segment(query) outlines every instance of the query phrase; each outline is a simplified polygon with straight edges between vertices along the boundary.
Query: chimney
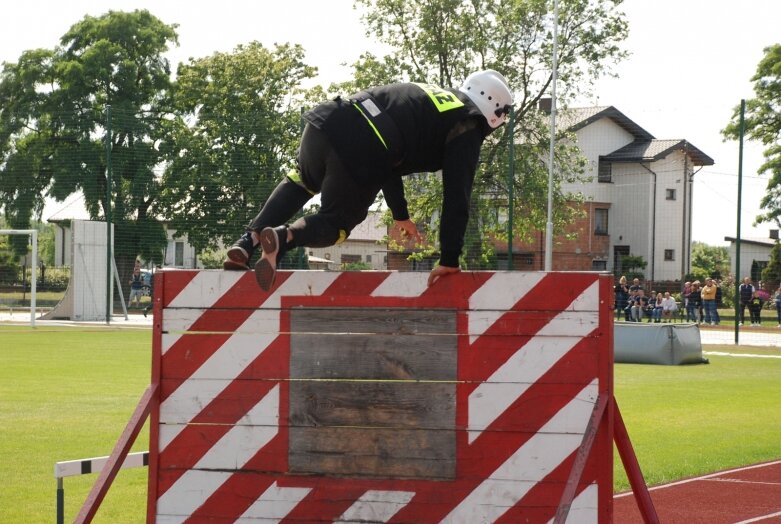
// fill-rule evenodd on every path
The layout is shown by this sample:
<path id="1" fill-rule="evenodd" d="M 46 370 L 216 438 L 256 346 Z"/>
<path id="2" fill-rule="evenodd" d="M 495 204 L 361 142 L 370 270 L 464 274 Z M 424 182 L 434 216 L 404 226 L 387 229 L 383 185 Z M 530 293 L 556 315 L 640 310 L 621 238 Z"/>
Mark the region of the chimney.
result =
<path id="1" fill-rule="evenodd" d="M 538 109 L 542 112 L 546 114 L 550 114 L 552 110 L 552 98 L 547 97 L 545 98 L 540 98 L 538 102 Z"/>
<path id="2" fill-rule="evenodd" d="M 769 235 L 770 239 L 777 240 L 779 240 L 779 230 L 777 229 L 770 229 L 769 231 Z"/>

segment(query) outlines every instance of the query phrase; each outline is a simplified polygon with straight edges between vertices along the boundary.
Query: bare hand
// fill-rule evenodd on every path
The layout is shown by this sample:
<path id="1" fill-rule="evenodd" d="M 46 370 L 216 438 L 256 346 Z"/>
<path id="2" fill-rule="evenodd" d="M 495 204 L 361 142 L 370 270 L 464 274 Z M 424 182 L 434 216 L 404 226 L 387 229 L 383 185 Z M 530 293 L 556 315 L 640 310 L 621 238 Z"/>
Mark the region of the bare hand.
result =
<path id="1" fill-rule="evenodd" d="M 439 278 L 446 275 L 455 273 L 460 272 L 460 267 L 453 267 L 438 265 L 431 272 L 428 279 L 428 287 L 432 286 Z"/>
<path id="2" fill-rule="evenodd" d="M 395 221 L 394 222 L 395 227 L 401 230 L 402 238 L 411 237 L 419 243 L 423 240 L 414 222 L 409 219 L 405 220 Z"/>

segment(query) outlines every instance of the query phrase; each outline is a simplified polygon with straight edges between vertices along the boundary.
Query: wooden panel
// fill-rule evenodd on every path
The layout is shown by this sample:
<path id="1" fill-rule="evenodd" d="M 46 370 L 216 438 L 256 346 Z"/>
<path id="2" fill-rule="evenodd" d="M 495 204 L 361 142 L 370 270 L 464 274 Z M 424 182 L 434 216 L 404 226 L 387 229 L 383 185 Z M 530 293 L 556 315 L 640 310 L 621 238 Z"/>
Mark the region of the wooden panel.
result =
<path id="1" fill-rule="evenodd" d="M 291 333 L 351 333 L 424 334 L 432 333 L 451 334 L 455 332 L 455 311 L 439 310 L 360 308 L 331 308 L 327 309 L 313 308 L 292 309 L 290 313 Z"/>
<path id="2" fill-rule="evenodd" d="M 452 383 L 356 382 L 327 382 L 295 381 L 290 384 L 290 409 L 289 422 L 293 433 L 295 426 L 312 427 L 335 426 L 360 426 L 398 428 L 452 429 L 455 424 L 455 398 L 456 386 Z"/>
<path id="3" fill-rule="evenodd" d="M 322 333 L 317 335 L 292 335 L 290 340 L 291 350 L 290 378 L 321 378 L 411 380 L 454 380 L 456 376 L 457 337 L 446 335 L 408 335 L 404 336 L 380 334 L 367 335 Z"/>
<path id="4" fill-rule="evenodd" d="M 307 474 L 321 474 L 334 477 L 405 478 L 422 480 L 451 479 L 455 477 L 456 466 L 455 453 L 455 431 L 445 431 L 344 427 L 290 428 L 290 446 L 289 459 L 290 473 Z"/>

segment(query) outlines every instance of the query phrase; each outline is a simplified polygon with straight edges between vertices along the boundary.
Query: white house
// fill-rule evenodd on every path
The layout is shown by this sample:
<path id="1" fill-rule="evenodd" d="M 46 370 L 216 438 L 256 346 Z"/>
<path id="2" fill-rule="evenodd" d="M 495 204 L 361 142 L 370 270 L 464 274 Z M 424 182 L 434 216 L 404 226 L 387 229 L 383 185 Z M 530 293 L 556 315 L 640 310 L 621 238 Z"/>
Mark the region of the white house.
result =
<path id="1" fill-rule="evenodd" d="M 648 281 L 671 281 L 680 279 L 690 270 L 690 259 L 693 179 L 700 167 L 713 165 L 713 160 L 685 139 L 659 140 L 612 106 L 568 109 L 562 112 L 561 125 L 576 134 L 578 147 L 588 162 L 586 174 L 592 177 L 592 181 L 585 184 L 566 184 L 561 188 L 567 192 L 581 192 L 597 207 L 596 230 L 609 236 L 609 254 L 606 269 L 618 275 L 622 272 L 621 257 L 625 255 L 641 256 L 648 263 L 644 273 Z"/>
<path id="2" fill-rule="evenodd" d="M 748 276 L 755 282 L 761 281 L 761 272 L 768 264 L 770 257 L 770 252 L 774 246 L 779 240 L 779 229 L 771 229 L 767 238 L 750 237 L 748 238 L 741 238 L 740 247 L 740 268 L 736 272 L 737 254 L 737 238 L 728 236 L 724 239 L 730 243 L 729 250 L 731 262 L 731 270 L 737 279 L 741 279 Z"/>

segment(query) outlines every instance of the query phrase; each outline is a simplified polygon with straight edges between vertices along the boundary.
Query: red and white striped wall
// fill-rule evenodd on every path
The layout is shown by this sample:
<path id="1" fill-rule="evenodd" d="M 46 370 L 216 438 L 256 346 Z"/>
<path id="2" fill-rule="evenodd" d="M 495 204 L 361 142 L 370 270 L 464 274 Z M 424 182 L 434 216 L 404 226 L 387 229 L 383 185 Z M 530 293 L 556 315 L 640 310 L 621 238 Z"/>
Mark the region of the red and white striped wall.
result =
<path id="1" fill-rule="evenodd" d="M 376 522 L 413 523 L 552 522 L 598 399 L 612 397 L 612 289 L 609 276 L 593 273 L 465 272 L 445 277 L 428 289 L 426 273 L 281 271 L 271 293 L 260 291 L 251 272 L 165 271 L 158 273 L 152 382 L 160 385 L 159 403 L 152 407 L 148 517 L 149 522 Z M 335 332 L 343 337 L 352 362 L 344 368 L 360 368 L 362 354 L 350 339 L 371 345 L 374 336 L 384 341 L 383 354 L 401 350 L 409 361 L 425 360 L 428 345 L 449 336 L 455 350 L 437 353 L 433 379 L 392 381 L 380 376 L 377 389 L 397 387 L 401 395 L 421 383 L 453 389 L 453 396 L 422 398 L 424 419 L 450 401 L 454 410 L 419 428 L 452 444 L 452 450 L 438 455 L 439 443 L 423 449 L 415 464 L 434 464 L 440 478 L 430 478 L 425 467 L 397 468 L 396 457 L 367 457 L 374 469 L 362 469 L 362 457 L 341 456 L 338 464 L 324 457 L 325 475 L 295 454 L 301 419 L 291 416 L 303 379 L 290 375 L 302 357 L 319 350 Z M 612 513 L 612 417 L 609 409 L 599 424 L 566 522 L 611 522 Z M 415 449 L 420 445 L 403 429 L 377 432 L 377 449 Z M 427 333 L 426 314 L 433 312 L 453 321 L 454 333 Z M 306 420 L 306 438 L 317 444 L 333 433 L 327 422 Z M 345 323 L 322 335 L 318 323 L 296 320 L 343 314 Z M 394 406 L 382 406 L 357 429 L 378 425 L 393 429 L 394 420 L 380 420 L 376 413 L 393 413 Z M 371 376 L 345 378 L 345 387 L 367 392 Z M 380 311 L 396 331 L 364 320 Z M 441 380 L 435 374 L 446 367 L 453 375 Z M 339 411 L 338 403 L 313 408 Z M 332 379 L 311 379 L 313 388 Z M 351 375 L 348 369 L 333 382 Z"/>

